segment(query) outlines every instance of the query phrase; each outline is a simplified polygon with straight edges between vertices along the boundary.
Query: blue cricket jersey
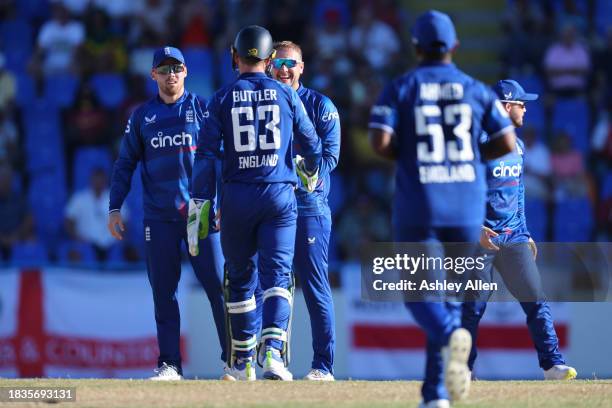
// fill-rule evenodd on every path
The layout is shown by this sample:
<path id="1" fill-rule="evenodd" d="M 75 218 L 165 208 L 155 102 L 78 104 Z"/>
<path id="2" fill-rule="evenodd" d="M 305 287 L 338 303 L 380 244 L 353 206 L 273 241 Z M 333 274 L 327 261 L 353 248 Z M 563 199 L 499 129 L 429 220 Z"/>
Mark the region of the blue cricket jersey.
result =
<path id="1" fill-rule="evenodd" d="M 480 150 L 480 135 L 484 129 L 491 140 L 513 130 L 507 114 L 491 89 L 458 69 L 454 64 L 438 63 L 426 63 L 395 79 L 385 88 L 371 112 L 369 127 L 382 129 L 395 135 L 396 146 L 398 154 L 396 174 L 396 189 L 393 206 L 394 228 L 413 227 L 461 227 L 481 225 L 485 216 L 486 180 Z"/>
<path id="2" fill-rule="evenodd" d="M 308 193 L 300 183 L 296 193 L 299 216 L 308 216 L 331 215 L 327 199 L 330 191 L 330 173 L 337 165 L 339 159 L 341 132 L 340 120 L 337 109 L 330 99 L 324 95 L 300 84 L 297 92 L 306 109 L 308 116 L 314 124 L 317 133 L 321 140 L 322 146 L 322 155 L 319 173 L 319 181 L 314 192 Z M 299 144 L 294 144 L 295 153 L 301 154 Z"/>
<path id="3" fill-rule="evenodd" d="M 154 97 L 135 110 L 128 121 L 121 144 L 119 155 L 114 165 L 111 183 L 109 210 L 114 211 L 120 209 L 130 189 L 132 176 L 137 164 L 141 162 L 141 177 L 143 185 L 144 219 L 172 221 L 186 220 L 192 170 L 199 131 L 202 123 L 205 101 L 192 93 L 186 91 L 175 103 L 165 104 L 159 96 Z"/>
<path id="4" fill-rule="evenodd" d="M 193 176 L 193 196 L 197 198 L 210 199 L 214 197 L 214 160 L 218 155 L 223 155 L 222 179 L 223 183 L 298 183 L 293 161 L 293 137 L 294 133 L 300 146 L 308 168 L 313 169 L 318 166 L 321 155 L 321 142 L 297 93 L 291 88 L 259 72 L 241 74 L 233 83 L 216 92 L 207 105 L 207 109 L 197 148 Z"/>
<path id="5" fill-rule="evenodd" d="M 487 171 L 487 194 L 486 217 L 484 225 L 499 233 L 509 233 L 519 229 L 527 231 L 524 203 L 523 162 L 524 143 L 517 137 L 516 150 L 501 157 L 493 160 L 487 161 L 486 165 Z"/>

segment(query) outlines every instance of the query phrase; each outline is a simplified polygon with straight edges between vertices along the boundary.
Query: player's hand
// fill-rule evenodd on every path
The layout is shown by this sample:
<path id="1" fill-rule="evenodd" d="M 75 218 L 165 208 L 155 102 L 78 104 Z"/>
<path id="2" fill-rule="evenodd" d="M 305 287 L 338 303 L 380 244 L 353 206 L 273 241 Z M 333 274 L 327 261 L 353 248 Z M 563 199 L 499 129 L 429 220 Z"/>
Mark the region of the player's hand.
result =
<path id="1" fill-rule="evenodd" d="M 534 260 L 536 260 L 538 251 L 537 246 L 534 240 L 530 237 L 528 243 L 533 255 Z"/>
<path id="2" fill-rule="evenodd" d="M 108 229 L 112 236 L 121 241 L 123 238 L 122 232 L 124 232 L 125 228 L 120 211 L 114 211 L 109 214 L 108 223 L 107 225 Z"/>
<path id="3" fill-rule="evenodd" d="M 486 226 L 482 226 L 481 228 L 480 241 L 480 245 L 486 249 L 493 250 L 499 250 L 499 247 L 494 244 L 490 238 L 497 237 L 499 234 L 494 231 Z"/>
<path id="4" fill-rule="evenodd" d="M 197 256 L 199 253 L 199 240 L 207 237 L 209 230 L 209 220 L 210 200 L 190 199 L 188 209 L 187 232 L 187 236 L 189 252 L 192 256 Z"/>
<path id="5" fill-rule="evenodd" d="M 318 179 L 318 169 L 313 173 L 307 172 L 305 165 L 305 161 L 303 157 L 297 154 L 295 158 L 296 171 L 305 189 L 310 193 L 314 191 L 317 185 Z"/>

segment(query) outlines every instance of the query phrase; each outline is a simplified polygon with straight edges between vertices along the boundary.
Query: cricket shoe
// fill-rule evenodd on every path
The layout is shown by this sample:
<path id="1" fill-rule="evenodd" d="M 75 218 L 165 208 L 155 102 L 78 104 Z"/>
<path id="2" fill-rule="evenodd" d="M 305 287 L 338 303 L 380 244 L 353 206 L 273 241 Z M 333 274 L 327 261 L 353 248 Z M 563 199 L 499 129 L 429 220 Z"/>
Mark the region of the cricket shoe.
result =
<path id="1" fill-rule="evenodd" d="M 264 360 L 263 369 L 264 369 L 263 376 L 264 379 L 273 380 L 292 381 L 293 380 L 293 376 L 290 371 L 286 368 L 283 360 L 278 350 L 274 348 L 270 347 L 266 347 L 264 356 Z"/>
<path id="2" fill-rule="evenodd" d="M 256 373 L 255 368 L 251 357 L 244 359 L 237 359 L 237 360 L 232 367 L 224 366 L 224 374 L 221 378 L 221 380 L 228 381 L 256 381 Z"/>
<path id="3" fill-rule="evenodd" d="M 548 370 L 544 370 L 544 380 L 569 380 L 577 378 L 577 372 L 575 368 L 565 365 L 555 365 Z"/>
<path id="4" fill-rule="evenodd" d="M 176 381 L 184 379 L 179 373 L 177 368 L 164 362 L 160 368 L 154 369 L 155 375 L 149 378 L 150 380 L 157 381 Z"/>
<path id="5" fill-rule="evenodd" d="M 471 374 L 467 364 L 471 347 L 472 340 L 469 332 L 463 328 L 458 328 L 452 332 L 449 341 L 448 346 L 442 349 L 442 353 L 444 364 L 444 371 L 445 385 L 452 401 L 457 401 L 466 398 L 469 393 Z"/>
<path id="6" fill-rule="evenodd" d="M 449 400 L 443 399 L 439 399 L 437 400 L 432 400 L 426 403 L 422 400 L 417 408 L 450 408 L 450 404 Z"/>
<path id="7" fill-rule="evenodd" d="M 311 369 L 308 373 L 304 378 L 304 380 L 315 381 L 335 381 L 334 377 L 330 372 L 326 372 L 319 369 Z"/>

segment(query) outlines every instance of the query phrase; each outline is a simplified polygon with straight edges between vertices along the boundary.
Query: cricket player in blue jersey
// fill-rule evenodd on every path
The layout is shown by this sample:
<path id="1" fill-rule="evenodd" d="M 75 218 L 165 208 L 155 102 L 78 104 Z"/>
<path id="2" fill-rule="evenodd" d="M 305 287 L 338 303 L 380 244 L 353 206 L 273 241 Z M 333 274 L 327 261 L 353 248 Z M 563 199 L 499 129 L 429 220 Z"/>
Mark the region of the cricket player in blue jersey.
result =
<path id="1" fill-rule="evenodd" d="M 319 181 L 314 192 L 310 194 L 301 184 L 296 191 L 298 214 L 295 248 L 294 269 L 301 283 L 311 322 L 312 343 L 314 355 L 309 373 L 305 376 L 305 380 L 326 381 L 334 381 L 333 365 L 335 346 L 335 320 L 333 300 L 328 273 L 328 252 L 332 220 L 327 198 L 330 191 L 330 173 L 337 165 L 340 152 L 340 121 L 337 109 L 329 98 L 311 89 L 304 87 L 299 81 L 304 68 L 301 48 L 293 42 L 284 41 L 275 44 L 276 55 L 272 62 L 272 74 L 275 79 L 293 88 L 298 94 L 304 105 L 322 143 L 322 159 L 319 171 Z"/>
<path id="2" fill-rule="evenodd" d="M 292 304 L 292 268 L 296 231 L 297 205 L 294 191 L 298 175 L 309 192 L 316 188 L 321 154 L 321 142 L 297 93 L 291 88 L 267 76 L 265 70 L 274 54 L 272 37 L 264 27 L 248 25 L 237 34 L 232 47 L 232 59 L 240 74 L 236 81 L 216 92 L 208 104 L 205 123 L 198 143 L 193 175 L 193 199 L 190 203 L 190 218 L 188 224 L 188 239 L 191 250 L 199 245 L 198 237 L 205 235 L 208 208 L 215 195 L 215 160 L 223 145 L 221 216 L 222 247 L 226 262 L 227 276 L 226 308 L 229 316 L 230 352 L 230 373 L 236 380 L 255 380 L 253 359 L 257 345 L 258 322 L 254 292 L 259 281 L 263 293 L 262 330 L 258 361 L 264 367 L 264 379 L 293 380 L 287 367 L 289 327 Z M 293 160 L 293 134 L 300 145 L 302 156 Z M 257 269 L 252 259 L 257 254 Z"/>
<path id="3" fill-rule="evenodd" d="M 412 33 L 419 64 L 417 68 L 395 79 L 385 88 L 371 112 L 370 126 L 370 141 L 375 151 L 380 155 L 397 161 L 396 190 L 393 205 L 393 233 L 395 242 L 454 242 L 477 243 L 484 215 L 486 186 L 481 156 L 498 157 L 511 151 L 515 143 L 515 134 L 508 116 L 495 95 L 488 87 L 459 70 L 452 62 L 452 54 L 458 43 L 453 23 L 447 14 L 436 11 L 428 11 L 417 18 Z M 422 393 L 424 407 L 449 407 L 449 399 L 458 400 L 466 397 L 469 391 L 470 375 L 467 364 L 472 338 L 467 330 L 460 328 L 461 305 L 456 302 L 407 302 L 416 322 L 424 329 L 427 339 L 426 367 Z M 484 129 L 490 137 L 484 143 L 478 138 Z"/>
<path id="4" fill-rule="evenodd" d="M 182 376 L 180 341 L 180 317 L 176 294 L 181 272 L 181 245 L 186 239 L 186 223 L 192 170 L 199 132 L 204 117 L 205 101 L 185 89 L 184 82 L 187 72 L 184 57 L 179 49 L 167 46 L 155 51 L 151 76 L 158 84 L 159 94 L 136 109 L 129 119 L 121 145 L 119 156 L 114 165 L 111 183 L 108 226 L 112 235 L 121 240 L 124 227 L 120 213 L 120 209 L 129 191 L 134 170 L 140 161 L 141 167 L 140 175 L 144 190 L 144 233 L 148 277 L 153 293 L 159 350 L 158 368 L 153 380 L 180 380 Z M 224 301 L 222 288 L 223 262 L 219 233 L 214 230 L 211 218 L 211 232 L 206 239 L 200 242 L 201 254 L 191 254 L 190 260 L 196 275 L 205 290 L 210 302 L 222 351 L 222 360 L 226 362 L 225 341 Z"/>
<path id="5" fill-rule="evenodd" d="M 487 191 L 486 217 L 481 233 L 481 244 L 487 254 L 482 278 L 490 281 L 493 265 L 497 269 L 508 288 L 518 299 L 529 300 L 520 302 L 526 316 L 526 321 L 537 352 L 540 367 L 544 370 L 544 378 L 550 380 L 574 379 L 577 374 L 575 368 L 567 366 L 559 350 L 559 341 L 555 331 L 549 305 L 544 299 L 539 272 L 535 261 L 537 254 L 537 247 L 530 234 L 527 227 L 524 202 L 523 161 L 525 147 L 522 141 L 517 138 L 515 151 L 486 163 L 488 193 Z M 510 79 L 498 81 L 494 89 L 504 106 L 515 127 L 522 127 L 527 102 L 538 99 L 538 94 L 526 93 L 519 83 Z M 467 302 L 463 303 L 462 326 L 470 331 L 474 340 L 469 360 L 469 367 L 472 371 L 477 354 L 475 342 L 479 322 L 483 315 L 487 304 L 486 301 Z"/>

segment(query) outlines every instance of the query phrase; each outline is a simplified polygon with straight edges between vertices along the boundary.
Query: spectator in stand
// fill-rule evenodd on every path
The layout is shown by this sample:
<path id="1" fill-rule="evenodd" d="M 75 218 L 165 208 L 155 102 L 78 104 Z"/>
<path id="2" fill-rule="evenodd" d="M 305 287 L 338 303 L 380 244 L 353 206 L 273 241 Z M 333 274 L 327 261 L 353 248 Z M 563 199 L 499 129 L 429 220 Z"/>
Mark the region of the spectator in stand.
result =
<path id="1" fill-rule="evenodd" d="M 99 104 L 96 97 L 93 92 L 88 86 L 84 85 L 79 91 L 76 99 L 75 106 L 67 112 L 65 127 L 68 144 L 68 151 L 71 152 L 77 147 L 84 146 L 108 144 L 109 128 L 110 119 L 108 114 Z M 69 153 L 68 158 L 72 157 Z"/>
<path id="2" fill-rule="evenodd" d="M 400 50 L 400 42 L 398 36 L 389 25 L 379 20 L 375 19 L 371 8 L 367 7 L 363 7 L 358 12 L 356 19 L 356 24 L 351 29 L 349 35 L 349 40 L 350 48 L 354 55 L 368 63 L 377 72 L 382 73 L 393 66 L 396 62 L 398 54 Z"/>
<path id="3" fill-rule="evenodd" d="M 525 193 L 526 197 L 536 197 L 543 200 L 548 200 L 550 197 L 550 188 L 552 169 L 549 149 L 545 144 L 538 140 L 536 129 L 527 125 L 523 130 L 522 141 L 523 139 L 525 147 L 524 164 L 524 175 Z"/>
<path id="4" fill-rule="evenodd" d="M 80 65 L 85 77 L 98 72 L 122 72 L 127 68 L 128 57 L 122 39 L 112 32 L 111 27 L 111 19 L 102 9 L 96 8 L 91 8 L 85 16 L 87 37 L 80 53 Z"/>
<path id="5" fill-rule="evenodd" d="M 339 56 L 345 56 L 348 40 L 347 33 L 341 23 L 341 18 L 340 11 L 336 9 L 330 8 L 324 12 L 322 24 L 316 27 L 314 33 L 314 50 L 310 50 L 316 53 L 316 57 L 321 58 L 336 58 Z"/>
<path id="6" fill-rule="evenodd" d="M 554 184 L 554 194 L 557 201 L 562 200 L 569 196 L 574 197 L 581 197 L 587 195 L 588 191 L 587 177 L 583 154 L 572 146 L 572 140 L 569 134 L 564 131 L 559 131 L 555 138 L 552 146 L 551 163 L 552 173 Z"/>
<path id="7" fill-rule="evenodd" d="M 69 200 L 65 210 L 65 218 L 64 223 L 66 231 L 69 237 L 76 241 L 83 241 L 92 244 L 100 261 L 105 260 L 109 250 L 115 241 L 108 230 L 107 226 L 108 216 L 108 205 L 109 199 L 108 178 L 105 170 L 101 168 L 97 168 L 92 171 L 90 179 L 90 186 L 83 190 L 75 192 Z M 127 215 L 125 209 L 122 209 L 122 218 L 125 220 Z"/>
<path id="8" fill-rule="evenodd" d="M 177 16 L 180 22 L 179 31 L 181 47 L 195 47 L 208 48 L 212 46 L 211 30 L 212 26 L 211 24 L 214 13 L 213 9 L 210 5 L 206 4 L 200 0 L 190 0 L 184 2 L 177 11 Z"/>
<path id="9" fill-rule="evenodd" d="M 561 31 L 559 40 L 550 46 L 546 52 L 544 60 L 544 65 L 550 90 L 559 96 L 564 96 L 571 97 L 583 94 L 587 90 L 589 73 L 591 66 L 589 51 L 586 46 L 578 40 L 576 28 L 572 24 L 567 24 Z"/>
<path id="10" fill-rule="evenodd" d="M 388 215 L 383 212 L 375 201 L 368 195 L 362 193 L 354 202 L 354 204 L 341 214 L 335 232 L 338 240 L 342 258 L 346 260 L 356 260 L 360 258 L 364 245 L 370 242 L 387 242 L 390 238 L 390 228 Z"/>
<path id="11" fill-rule="evenodd" d="M 41 72 L 46 76 L 62 73 L 69 72 L 74 68 L 74 55 L 78 48 L 85 41 L 85 32 L 83 24 L 79 21 L 70 19 L 70 14 L 63 4 L 59 3 L 54 3 L 52 7 L 52 19 L 44 23 L 40 30 L 37 41 L 37 49 L 34 58 L 34 69 L 37 73 Z"/>
<path id="12" fill-rule="evenodd" d="M 33 218 L 29 210 L 26 197 L 22 194 L 16 192 L 14 188 L 13 170 L 8 163 L 0 164 L 0 260 L 7 260 L 10 258 L 12 245 L 19 241 L 31 238 L 34 231 L 34 225 Z"/>
<path id="13" fill-rule="evenodd" d="M 11 116 L 9 115 L 7 111 L 0 109 L 0 165 L 4 162 L 17 166 L 20 162 L 21 157 L 19 153 L 18 132 L 17 127 Z"/>
<path id="14" fill-rule="evenodd" d="M 16 92 L 16 83 L 15 76 L 9 71 L 5 67 L 6 57 L 0 52 L 0 111 L 12 110 L 15 96 Z"/>

